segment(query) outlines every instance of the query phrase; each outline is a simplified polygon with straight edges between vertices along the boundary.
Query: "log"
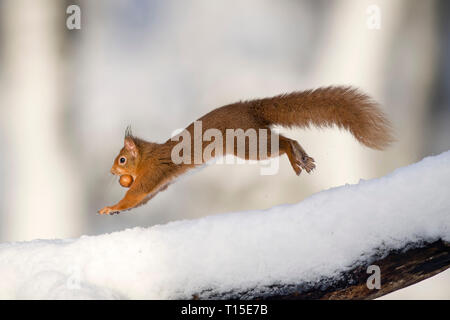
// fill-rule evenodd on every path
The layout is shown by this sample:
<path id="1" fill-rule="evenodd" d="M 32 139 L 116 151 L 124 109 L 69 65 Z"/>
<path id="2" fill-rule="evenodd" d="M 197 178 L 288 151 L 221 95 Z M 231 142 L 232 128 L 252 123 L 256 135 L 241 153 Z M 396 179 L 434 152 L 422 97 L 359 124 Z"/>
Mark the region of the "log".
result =
<path id="1" fill-rule="evenodd" d="M 450 265 L 450 243 L 440 240 L 432 242 L 412 243 L 401 249 L 394 250 L 384 249 L 378 250 L 376 255 L 369 259 L 370 263 L 362 264 L 358 263 L 341 272 L 337 277 L 321 279 L 314 283 L 303 283 L 283 285 L 274 285 L 263 289 L 258 288 L 244 292 L 236 292 L 214 293 L 207 291 L 194 295 L 192 299 L 212 299 L 267 300 L 273 299 L 282 300 L 300 300 L 321 299 L 344 300 L 354 299 L 361 300 L 374 299 L 419 282 L 446 270 Z M 368 289 L 367 281 L 371 274 L 367 272 L 369 265 L 374 265 L 380 267 L 380 289 Z"/>

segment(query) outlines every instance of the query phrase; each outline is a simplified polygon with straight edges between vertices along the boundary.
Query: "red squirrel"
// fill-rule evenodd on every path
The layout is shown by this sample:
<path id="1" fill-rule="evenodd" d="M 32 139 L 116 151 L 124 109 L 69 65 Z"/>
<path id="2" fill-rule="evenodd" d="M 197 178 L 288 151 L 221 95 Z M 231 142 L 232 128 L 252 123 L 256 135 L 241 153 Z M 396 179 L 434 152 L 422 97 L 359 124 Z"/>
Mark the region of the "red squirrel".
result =
<path id="1" fill-rule="evenodd" d="M 266 142 L 270 147 L 272 134 L 270 130 L 272 125 L 278 125 L 286 127 L 307 127 L 311 125 L 322 127 L 336 126 L 350 131 L 359 142 L 370 148 L 381 150 L 392 142 L 391 125 L 376 103 L 367 95 L 352 87 L 332 86 L 280 95 L 268 98 L 237 102 L 215 109 L 199 119 L 202 124 L 202 133 L 209 129 L 218 129 L 224 136 L 227 129 L 264 129 L 268 132 Z M 198 163 L 175 163 L 172 159 L 172 150 L 178 142 L 170 139 L 161 144 L 149 142 L 132 135 L 131 130 L 127 129 L 124 140 L 124 146 L 115 159 L 111 170 L 112 174 L 121 176 L 121 184 L 126 187 L 130 187 L 123 199 L 114 205 L 105 207 L 98 212 L 102 214 L 111 214 L 134 208 L 145 203 L 167 187 L 177 177 L 200 164 Z M 309 156 L 297 141 L 288 138 L 278 133 L 279 145 L 278 151 L 274 153 L 267 147 L 268 152 L 267 157 L 279 156 L 286 154 L 292 167 L 298 176 L 304 169 L 309 173 L 315 168 L 314 159 Z M 238 154 L 236 147 L 231 152 L 224 147 L 223 154 L 230 153 L 248 159 L 262 160 L 259 156 L 251 153 L 246 145 L 245 155 Z M 195 133 L 193 122 L 185 130 L 191 134 Z M 203 149 L 211 142 L 203 141 L 202 145 Z M 202 158 L 201 163 L 211 160 Z M 213 151 L 211 158 L 215 156 Z"/>

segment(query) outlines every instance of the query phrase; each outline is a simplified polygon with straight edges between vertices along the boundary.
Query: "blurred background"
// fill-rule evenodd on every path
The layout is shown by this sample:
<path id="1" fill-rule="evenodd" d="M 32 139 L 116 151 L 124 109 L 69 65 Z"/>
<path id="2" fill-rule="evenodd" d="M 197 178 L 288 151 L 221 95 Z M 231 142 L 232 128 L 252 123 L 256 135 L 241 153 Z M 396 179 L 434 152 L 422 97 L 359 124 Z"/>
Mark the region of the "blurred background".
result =
<path id="1" fill-rule="evenodd" d="M 397 168 L 450 149 L 450 1 L 394 0 L 278 1 L 264 0 L 118 1 L 5 0 L 0 4 L 0 241 L 22 241 L 40 238 L 67 238 L 111 232 L 137 226 L 145 227 L 181 219 L 191 219 L 213 214 L 266 208 L 285 203 L 295 203 L 317 192 L 336 186 L 382 176 Z M 258 98 L 326 85 L 355 85 L 378 100 L 394 125 L 397 141 L 386 152 L 373 151 L 360 145 L 347 133 L 336 129 L 318 130 L 281 130 L 288 136 L 296 139 L 315 160 L 318 168 L 313 174 L 296 177 L 286 157 L 281 158 L 279 174 L 261 177 L 259 165 L 215 165 L 184 178 L 157 196 L 145 206 L 115 216 L 100 216 L 95 212 L 104 206 L 116 203 L 125 192 L 109 172 L 114 158 L 122 146 L 125 127 L 131 123 L 135 135 L 151 141 L 164 142 L 175 129 L 184 127 L 213 108 L 242 99 Z M 450 275 L 448 270 L 438 276 L 390 295 L 385 298 L 450 298 Z M 74 4 L 81 8 L 81 29 L 70 30 L 66 27 L 67 7 Z M 378 12 L 380 19 L 373 21 Z"/>

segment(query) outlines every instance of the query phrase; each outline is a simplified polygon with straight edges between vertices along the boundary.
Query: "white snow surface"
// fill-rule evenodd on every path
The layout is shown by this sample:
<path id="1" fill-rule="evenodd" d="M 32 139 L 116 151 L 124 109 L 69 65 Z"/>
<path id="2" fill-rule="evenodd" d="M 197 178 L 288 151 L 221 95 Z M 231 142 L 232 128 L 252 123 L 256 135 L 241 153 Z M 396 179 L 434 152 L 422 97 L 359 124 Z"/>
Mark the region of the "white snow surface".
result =
<path id="1" fill-rule="evenodd" d="M 7 299 L 152 299 L 191 298 L 193 294 L 208 290 L 212 292 L 244 291 L 276 284 L 292 284 L 338 276 L 340 271 L 347 270 L 354 263 L 367 261 L 379 249 L 387 248 L 398 249 L 406 244 L 441 239 L 450 242 L 450 150 L 437 156 L 429 157 L 415 164 L 399 169 L 384 177 L 331 189 L 316 194 L 297 204 L 279 206 L 266 210 L 215 215 L 188 221 L 179 221 L 147 228 L 135 228 L 109 234 L 66 240 L 38 240 L 26 242 L 0 244 L 0 298 Z"/>

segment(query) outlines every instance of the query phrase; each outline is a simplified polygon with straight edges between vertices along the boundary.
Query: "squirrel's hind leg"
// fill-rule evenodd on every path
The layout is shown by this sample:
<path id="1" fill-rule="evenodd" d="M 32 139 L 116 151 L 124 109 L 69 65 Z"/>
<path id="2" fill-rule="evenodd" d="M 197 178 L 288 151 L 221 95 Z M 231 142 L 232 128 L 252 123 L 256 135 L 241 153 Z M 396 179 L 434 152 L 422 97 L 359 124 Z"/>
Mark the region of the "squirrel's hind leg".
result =
<path id="1" fill-rule="evenodd" d="M 280 154 L 284 152 L 287 154 L 290 163 L 294 170 L 297 175 L 300 175 L 302 169 L 309 173 L 315 168 L 314 159 L 307 154 L 297 141 L 290 139 L 280 135 Z"/>

